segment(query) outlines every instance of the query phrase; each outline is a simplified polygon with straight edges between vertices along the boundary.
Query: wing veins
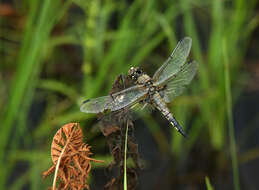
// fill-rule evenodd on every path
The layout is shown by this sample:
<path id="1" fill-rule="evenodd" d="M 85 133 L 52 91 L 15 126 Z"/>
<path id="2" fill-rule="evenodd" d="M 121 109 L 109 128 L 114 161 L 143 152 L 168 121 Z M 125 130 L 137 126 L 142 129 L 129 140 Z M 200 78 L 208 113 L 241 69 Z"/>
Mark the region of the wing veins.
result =
<path id="1" fill-rule="evenodd" d="M 137 85 L 123 90 L 119 92 L 105 96 L 100 97 L 92 99 L 88 101 L 87 101 L 81 105 L 80 109 L 82 112 L 91 113 L 99 113 L 104 111 L 107 110 L 115 111 L 125 107 L 130 106 L 136 102 L 140 99 L 147 93 L 147 89 L 145 89 L 143 85 Z"/>
<path id="2" fill-rule="evenodd" d="M 181 70 L 171 79 L 169 78 L 166 84 L 167 86 L 165 90 L 165 100 L 166 102 L 170 102 L 171 100 L 177 96 L 179 96 L 185 89 L 187 85 L 191 82 L 197 71 L 198 65 L 199 64 L 195 61 L 192 61 L 194 62 L 184 64 Z"/>
<path id="3" fill-rule="evenodd" d="M 180 71 L 182 66 L 185 62 L 189 54 L 191 47 L 191 45 L 192 41 L 190 37 L 186 37 L 180 41 L 177 45 L 173 52 L 165 62 L 155 73 L 153 77 L 153 81 L 154 81 L 156 85 L 160 85 L 162 82 L 163 84 L 167 81 L 174 77 L 175 73 L 176 74 Z"/>

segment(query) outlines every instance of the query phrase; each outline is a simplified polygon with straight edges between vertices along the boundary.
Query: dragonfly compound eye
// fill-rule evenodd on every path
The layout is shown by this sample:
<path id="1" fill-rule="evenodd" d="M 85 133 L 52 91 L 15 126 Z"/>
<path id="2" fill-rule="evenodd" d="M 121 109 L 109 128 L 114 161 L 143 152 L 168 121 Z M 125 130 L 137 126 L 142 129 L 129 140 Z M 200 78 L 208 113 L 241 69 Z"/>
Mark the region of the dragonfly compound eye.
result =
<path id="1" fill-rule="evenodd" d="M 131 67 L 128 72 L 129 76 L 135 75 L 134 74 L 136 69 L 133 67 Z"/>
<path id="2" fill-rule="evenodd" d="M 142 73 L 142 71 L 141 70 L 137 70 L 136 73 L 136 75 L 141 75 Z"/>

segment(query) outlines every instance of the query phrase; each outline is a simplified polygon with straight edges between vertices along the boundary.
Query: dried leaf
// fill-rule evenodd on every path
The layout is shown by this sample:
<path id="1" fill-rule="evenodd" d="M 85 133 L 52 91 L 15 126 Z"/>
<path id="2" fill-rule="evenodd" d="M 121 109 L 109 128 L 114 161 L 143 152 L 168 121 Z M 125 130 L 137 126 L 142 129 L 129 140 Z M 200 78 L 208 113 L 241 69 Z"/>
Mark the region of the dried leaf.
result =
<path id="1" fill-rule="evenodd" d="M 51 153 L 52 161 L 54 165 L 49 169 L 45 172 L 43 172 L 43 177 L 47 176 L 54 172 L 55 168 L 59 167 L 55 174 L 56 178 L 54 177 L 53 189 L 55 189 L 56 183 L 56 179 L 57 177 L 60 181 L 58 189 L 65 189 L 63 190 L 70 189 L 76 190 L 85 189 L 89 189 L 89 187 L 86 183 L 91 167 L 90 161 L 98 162 L 103 164 L 103 161 L 93 159 L 89 157 L 92 154 L 90 150 L 91 147 L 86 144 L 82 141 L 83 137 L 82 131 L 78 123 L 70 123 L 65 125 L 57 131 L 53 139 L 51 147 Z"/>
<path id="2" fill-rule="evenodd" d="M 70 144 L 69 145 L 69 146 L 73 146 L 76 148 L 82 144 L 83 142 L 82 143 L 83 134 L 81 129 L 77 123 L 70 123 L 65 125 L 57 131 L 53 139 L 51 147 L 51 155 L 53 163 L 56 164 L 57 161 L 66 143 Z"/>

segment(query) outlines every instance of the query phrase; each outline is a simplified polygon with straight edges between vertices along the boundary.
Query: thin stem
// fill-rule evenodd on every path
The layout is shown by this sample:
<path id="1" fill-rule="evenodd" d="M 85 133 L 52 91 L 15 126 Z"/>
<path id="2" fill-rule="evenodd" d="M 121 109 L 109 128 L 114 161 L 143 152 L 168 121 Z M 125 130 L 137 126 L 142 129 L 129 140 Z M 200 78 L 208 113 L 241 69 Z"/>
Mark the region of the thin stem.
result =
<path id="1" fill-rule="evenodd" d="M 205 178 L 205 182 L 207 189 L 208 190 L 214 190 L 212 186 L 208 177 L 207 175 Z"/>
<path id="2" fill-rule="evenodd" d="M 67 142 L 62 150 L 62 151 L 59 157 L 56 165 L 54 177 L 53 182 L 52 189 L 55 190 L 56 188 L 56 183 L 58 172 L 58 171 L 62 157 L 69 142 L 68 140 Z"/>
<path id="3" fill-rule="evenodd" d="M 127 190 L 127 170 L 126 172 L 127 168 L 127 143 L 128 129 L 128 121 L 126 127 L 125 140 L 125 144 L 124 151 L 125 149 L 124 154 L 124 190 Z"/>
<path id="4" fill-rule="evenodd" d="M 236 190 L 240 190 L 239 177 L 238 164 L 236 152 L 236 144 L 234 134 L 233 120 L 232 109 L 232 102 L 231 87 L 229 73 L 229 69 L 227 51 L 226 42 L 224 39 L 223 48 L 223 55 L 224 61 L 225 70 L 224 68 L 225 74 L 225 87 L 226 103 L 227 115 L 229 132 L 230 146 L 231 155 L 232 161 L 233 177 L 234 189 Z"/>

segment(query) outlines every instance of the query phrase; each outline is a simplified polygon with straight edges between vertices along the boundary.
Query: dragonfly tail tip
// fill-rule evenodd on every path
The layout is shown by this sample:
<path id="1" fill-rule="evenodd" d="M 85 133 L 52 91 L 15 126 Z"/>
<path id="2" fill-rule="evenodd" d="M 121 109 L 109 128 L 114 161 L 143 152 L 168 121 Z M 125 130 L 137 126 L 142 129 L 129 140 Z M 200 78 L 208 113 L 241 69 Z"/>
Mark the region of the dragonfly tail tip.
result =
<path id="1" fill-rule="evenodd" d="M 184 138 L 188 138 L 188 137 L 184 131 L 182 130 L 179 131 Z"/>

